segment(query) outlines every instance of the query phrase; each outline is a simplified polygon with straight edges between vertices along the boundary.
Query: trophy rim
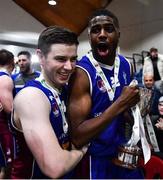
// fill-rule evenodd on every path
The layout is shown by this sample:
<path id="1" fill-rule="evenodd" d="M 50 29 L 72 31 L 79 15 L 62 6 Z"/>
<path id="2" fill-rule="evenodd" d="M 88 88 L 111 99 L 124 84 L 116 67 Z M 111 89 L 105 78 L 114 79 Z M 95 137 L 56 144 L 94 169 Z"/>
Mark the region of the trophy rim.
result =
<path id="1" fill-rule="evenodd" d="M 140 156 L 142 153 L 141 149 L 137 146 L 134 147 L 134 146 L 132 147 L 132 146 L 120 146 L 118 148 L 120 150 L 120 152 L 124 152 L 129 154 L 134 154 Z M 133 148 L 133 149 L 130 149 Z M 136 147 L 136 148 L 135 147 Z M 135 148 L 135 149 L 134 149 Z"/>
<path id="2" fill-rule="evenodd" d="M 129 169 L 135 169 L 139 166 L 135 164 L 125 163 L 116 158 L 114 160 L 113 158 L 113 163 L 118 166 L 119 166 Z"/>

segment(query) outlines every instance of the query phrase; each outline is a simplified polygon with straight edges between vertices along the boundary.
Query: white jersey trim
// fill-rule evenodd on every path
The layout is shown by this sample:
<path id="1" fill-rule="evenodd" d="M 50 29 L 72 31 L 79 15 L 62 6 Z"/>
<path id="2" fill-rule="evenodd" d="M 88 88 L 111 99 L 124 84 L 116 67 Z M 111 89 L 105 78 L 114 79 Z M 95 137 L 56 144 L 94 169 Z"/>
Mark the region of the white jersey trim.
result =
<path id="1" fill-rule="evenodd" d="M 90 93 L 92 96 L 92 83 L 90 75 L 86 69 L 80 66 L 77 65 L 75 66 L 85 71 L 88 77 L 90 86 Z"/>

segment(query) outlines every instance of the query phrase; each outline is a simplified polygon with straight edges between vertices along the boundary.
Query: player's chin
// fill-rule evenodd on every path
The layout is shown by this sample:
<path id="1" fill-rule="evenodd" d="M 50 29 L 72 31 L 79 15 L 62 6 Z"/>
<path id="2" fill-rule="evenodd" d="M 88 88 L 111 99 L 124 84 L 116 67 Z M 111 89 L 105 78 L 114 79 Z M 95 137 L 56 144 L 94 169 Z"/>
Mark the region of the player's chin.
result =
<path id="1" fill-rule="evenodd" d="M 21 73 L 22 72 L 25 72 L 25 68 L 20 68 Z"/>

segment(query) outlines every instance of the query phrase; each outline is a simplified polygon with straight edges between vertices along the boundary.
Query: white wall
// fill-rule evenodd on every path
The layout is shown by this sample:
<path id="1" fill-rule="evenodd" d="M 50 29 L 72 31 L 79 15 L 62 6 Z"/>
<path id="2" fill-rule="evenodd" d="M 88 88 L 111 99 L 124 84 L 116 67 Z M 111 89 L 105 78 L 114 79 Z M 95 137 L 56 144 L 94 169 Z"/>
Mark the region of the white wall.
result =
<path id="1" fill-rule="evenodd" d="M 79 40 L 80 44 L 79 42 L 78 53 L 78 59 L 79 59 L 91 49 L 91 48 L 89 44 L 88 38 L 87 29 L 79 36 Z"/>
<path id="2" fill-rule="evenodd" d="M 127 56 L 132 56 L 132 53 L 141 53 L 142 50 L 148 50 L 153 46 L 157 48 L 162 55 L 163 53 L 163 9 L 162 11 L 163 4 L 163 0 L 113 0 L 109 6 L 106 8 L 112 11 L 118 18 L 120 23 L 121 33 L 120 43 L 119 44 L 121 53 Z M 88 52 L 86 50 L 91 48 L 86 44 L 88 43 L 87 38 L 85 35 L 87 30 L 86 30 L 80 35 L 81 43 L 79 47 L 79 57 L 81 57 L 84 53 Z M 87 47 L 84 46 L 87 45 Z"/>

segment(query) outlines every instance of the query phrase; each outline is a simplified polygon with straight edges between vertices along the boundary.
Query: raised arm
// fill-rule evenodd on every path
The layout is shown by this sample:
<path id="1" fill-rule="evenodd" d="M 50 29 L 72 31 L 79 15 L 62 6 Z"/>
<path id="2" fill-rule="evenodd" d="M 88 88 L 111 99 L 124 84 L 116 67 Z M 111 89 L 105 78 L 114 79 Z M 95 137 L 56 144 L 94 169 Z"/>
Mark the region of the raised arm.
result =
<path id="1" fill-rule="evenodd" d="M 113 118 L 121 113 L 128 108 L 134 105 L 138 102 L 139 98 L 138 90 L 134 87 L 125 87 L 120 97 L 109 107 L 104 111 L 104 113 L 97 117 L 96 118 L 88 119 L 88 115 L 90 114 L 92 103 L 90 92 L 89 81 L 87 74 L 82 70 L 78 68 L 77 68 L 75 73 L 73 75 L 70 82 L 70 92 L 68 106 L 68 118 L 70 123 L 72 140 L 74 144 L 78 147 L 80 147 L 84 145 L 85 144 L 89 143 L 90 140 L 98 135 L 107 125 L 111 123 Z"/>
<path id="2" fill-rule="evenodd" d="M 8 76 L 4 75 L 5 76 L 1 76 L 0 79 L 0 101 L 4 111 L 7 113 L 11 113 L 13 101 L 13 89 L 14 87 L 12 79 Z"/>
<path id="3" fill-rule="evenodd" d="M 70 150 L 72 151 L 63 150 L 59 144 L 55 134 L 53 130 L 49 119 L 50 107 L 50 103 L 45 95 L 40 90 L 36 88 L 29 87 L 22 90 L 16 97 L 14 101 L 14 107 L 15 111 L 14 116 L 16 125 L 21 123 L 21 126 L 18 128 L 22 128 L 27 144 L 35 158 L 42 172 L 51 178 L 58 178 L 63 175 L 70 170 L 79 162 L 83 155 L 83 150 Z"/>

